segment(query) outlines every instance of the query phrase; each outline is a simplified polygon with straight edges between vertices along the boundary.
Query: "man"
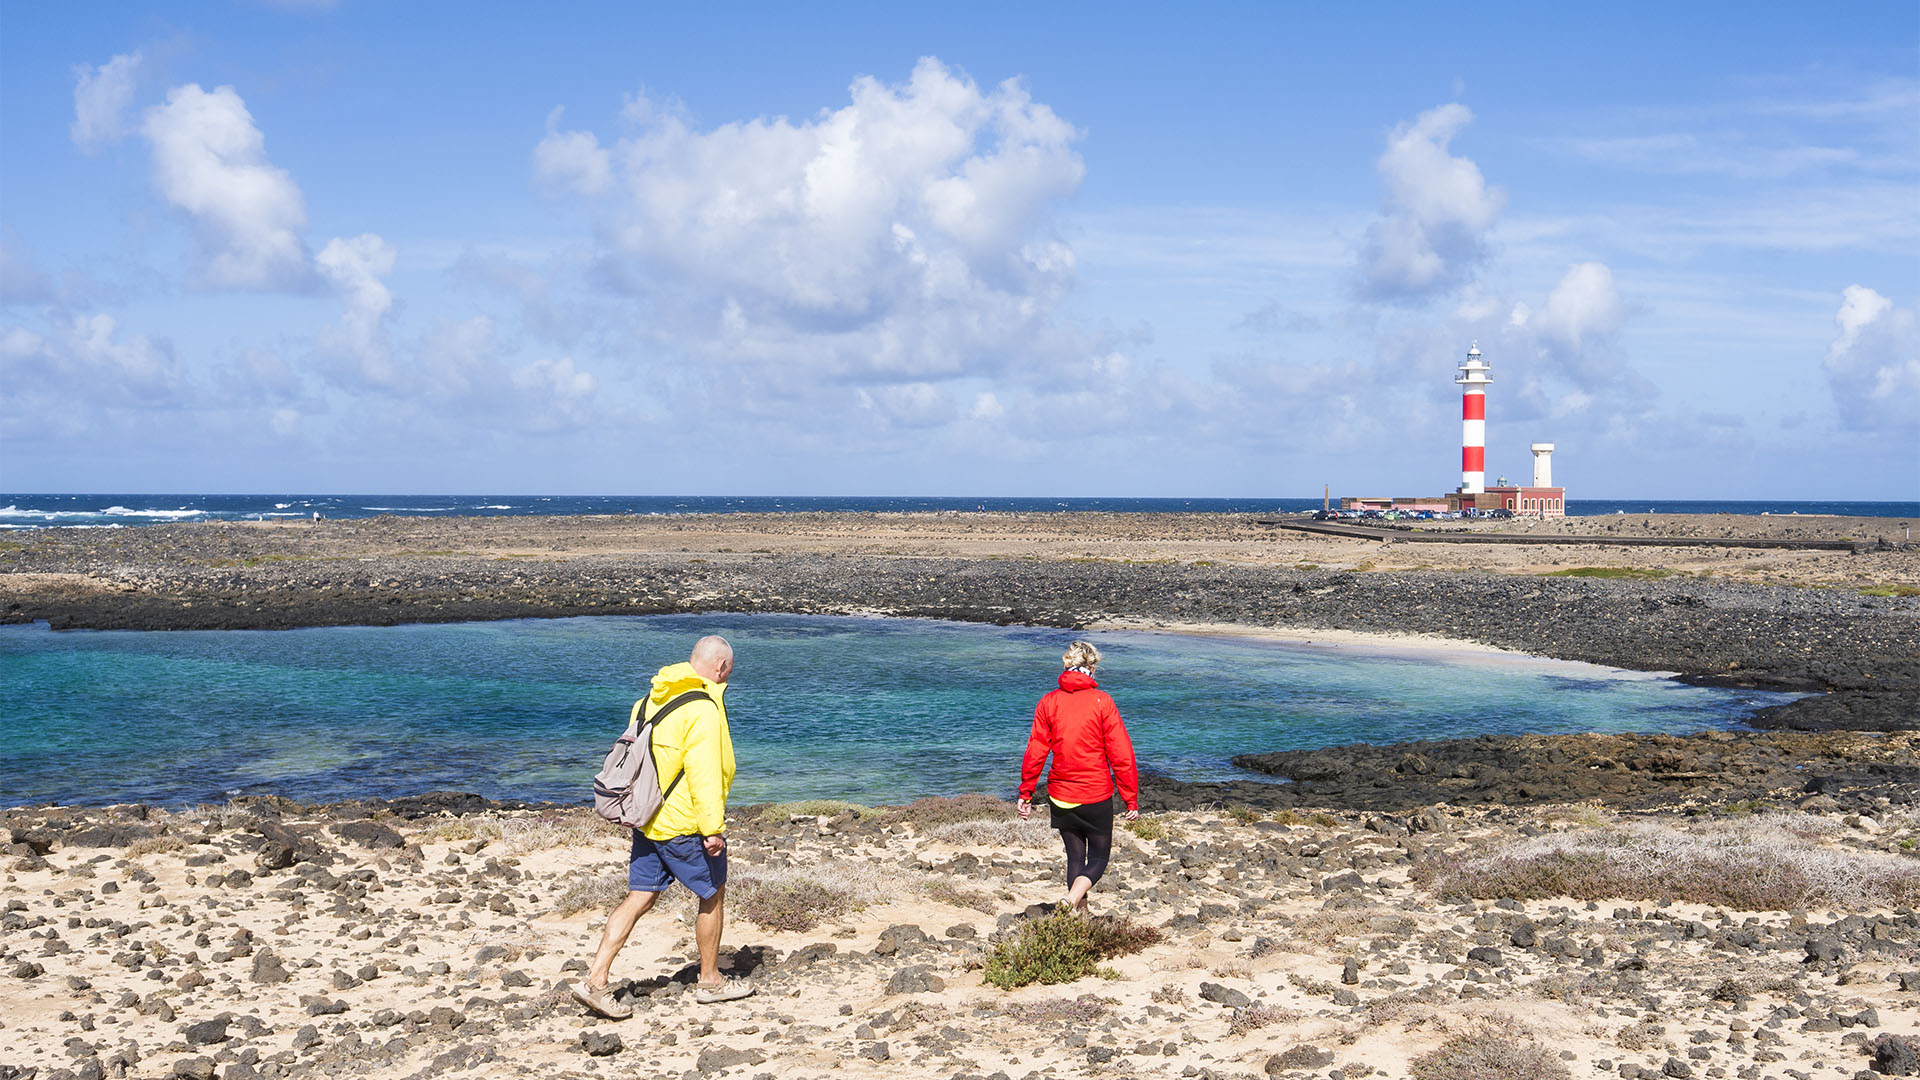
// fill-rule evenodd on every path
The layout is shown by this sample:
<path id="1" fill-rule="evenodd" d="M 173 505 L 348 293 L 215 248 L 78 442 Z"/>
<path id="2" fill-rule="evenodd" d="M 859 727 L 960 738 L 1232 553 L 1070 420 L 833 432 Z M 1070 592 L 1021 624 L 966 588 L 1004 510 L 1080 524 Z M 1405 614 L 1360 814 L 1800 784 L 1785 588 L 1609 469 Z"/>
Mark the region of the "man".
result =
<path id="1" fill-rule="evenodd" d="M 637 923 L 672 880 L 678 880 L 700 898 L 695 934 L 701 963 L 695 1001 L 709 1003 L 745 998 L 755 991 L 750 983 L 722 978 L 717 964 L 724 919 L 724 891 L 726 876 L 725 804 L 736 766 L 722 697 L 733 668 L 733 649 L 722 636 L 706 636 L 696 643 L 688 662 L 670 665 L 659 670 L 643 703 L 643 720 L 651 719 L 683 695 L 705 693 L 674 706 L 653 728 L 651 744 L 661 784 L 673 786 L 657 815 L 632 835 L 628 897 L 611 913 L 585 984 L 571 987 L 572 996 L 590 1011 L 615 1020 L 631 1016 L 632 1007 L 615 1000 L 608 984 L 612 963 Z"/>

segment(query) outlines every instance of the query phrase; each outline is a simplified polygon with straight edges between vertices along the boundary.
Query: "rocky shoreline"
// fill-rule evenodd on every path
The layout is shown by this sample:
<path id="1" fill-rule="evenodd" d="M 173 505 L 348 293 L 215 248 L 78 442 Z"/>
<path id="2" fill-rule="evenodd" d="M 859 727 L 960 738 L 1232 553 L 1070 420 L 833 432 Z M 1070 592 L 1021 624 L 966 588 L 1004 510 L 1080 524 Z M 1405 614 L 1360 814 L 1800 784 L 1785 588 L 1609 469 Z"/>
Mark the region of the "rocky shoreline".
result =
<path id="1" fill-rule="evenodd" d="M 1909 1075 L 1920 1049 L 1920 863 L 1911 856 L 1920 816 L 1891 807 L 1659 818 L 1573 806 L 1481 809 L 1435 805 L 1413 815 L 1192 810 L 1151 813 L 1117 836 L 1114 866 L 1094 896 L 1099 917 L 1125 920 L 1141 947 L 1079 982 L 1000 989 L 982 977 L 992 957 L 1063 891 L 1058 845 L 1042 821 L 1021 825 L 1004 802 L 976 796 L 874 810 L 839 803 L 734 808 L 726 970 L 758 987 L 755 997 L 718 1007 L 694 1003 L 690 897 L 674 894 L 641 924 L 613 977 L 634 1018 L 597 1021 L 569 1001 L 608 904 L 624 892 L 624 836 L 581 811 L 504 806 L 442 793 L 392 802 L 306 806 L 271 797 L 171 812 L 141 806 L 0 812 L 0 1076 L 10 1080 L 316 1080 L 323 1077 L 934 1077 L 942 1080 L 1376 1078 L 1535 1080 Z M 1510 866 L 1557 867 L 1586 853 L 1671 873 L 1685 890 L 1673 896 L 1628 876 L 1514 878 Z"/>
<path id="2" fill-rule="evenodd" d="M 1910 730 L 1920 724 L 1920 598 L 1907 589 L 1813 588 L 1690 575 L 1643 580 L 1485 572 L 1469 569 L 1383 570 L 1258 559 L 1137 559 L 1076 554 L 1112 539 L 1096 521 L 1081 527 L 1088 535 L 996 550 L 988 557 L 954 557 L 964 542 L 941 532 L 927 554 L 870 553 L 854 541 L 837 540 L 824 550 L 782 551 L 766 522 L 675 522 L 676 531 L 624 550 L 619 519 L 439 520 L 377 518 L 316 527 L 156 526 L 106 535 L 51 530 L 0 546 L 0 622 L 45 620 L 58 629 L 276 629 L 302 626 L 714 611 L 890 615 L 1076 628 L 1107 620 L 1431 635 L 1630 669 L 1675 672 L 1695 682 L 1816 694 L 1758 715 L 1755 726 L 1807 730 Z M 1197 525 L 1261 553 L 1258 528 L 1236 518 Z M 955 526 L 935 516 L 924 528 L 954 532 Z M 759 536 L 767 548 L 735 550 Z"/>

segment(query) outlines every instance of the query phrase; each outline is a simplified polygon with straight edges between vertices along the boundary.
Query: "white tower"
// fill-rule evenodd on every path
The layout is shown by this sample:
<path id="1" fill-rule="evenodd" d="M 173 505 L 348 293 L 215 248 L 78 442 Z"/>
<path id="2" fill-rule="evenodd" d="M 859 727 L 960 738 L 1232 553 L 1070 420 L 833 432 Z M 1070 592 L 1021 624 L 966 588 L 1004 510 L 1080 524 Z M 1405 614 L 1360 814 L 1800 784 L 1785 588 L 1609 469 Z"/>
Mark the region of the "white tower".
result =
<path id="1" fill-rule="evenodd" d="M 1462 481 L 1460 491 L 1467 494 L 1482 494 L 1485 490 L 1485 389 L 1490 380 L 1489 365 L 1484 361 L 1475 341 L 1468 351 L 1455 380 L 1463 389 Z"/>
<path id="2" fill-rule="evenodd" d="M 1552 488 L 1550 457 L 1555 447 L 1553 443 L 1533 443 L 1530 448 L 1534 456 L 1533 481 L 1532 486 L 1538 488 Z"/>

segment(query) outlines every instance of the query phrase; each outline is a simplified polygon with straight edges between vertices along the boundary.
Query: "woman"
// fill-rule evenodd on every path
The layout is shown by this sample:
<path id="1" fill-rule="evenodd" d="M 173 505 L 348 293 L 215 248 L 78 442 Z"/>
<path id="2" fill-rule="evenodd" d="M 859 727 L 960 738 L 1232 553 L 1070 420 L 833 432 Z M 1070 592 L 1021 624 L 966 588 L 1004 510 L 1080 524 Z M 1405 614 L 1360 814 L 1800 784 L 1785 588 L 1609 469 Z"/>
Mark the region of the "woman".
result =
<path id="1" fill-rule="evenodd" d="M 1017 812 L 1023 821 L 1030 818 L 1039 775 L 1050 754 L 1053 762 L 1047 778 L 1051 825 L 1061 833 L 1067 857 L 1068 905 L 1085 912 L 1088 893 L 1104 873 L 1110 858 L 1114 817 L 1112 799 L 1117 785 L 1130 822 L 1138 816 L 1138 780 L 1132 744 L 1115 704 L 1092 677 L 1101 656 L 1091 643 L 1075 640 L 1065 652 L 1058 687 L 1039 700 L 1023 764 Z"/>

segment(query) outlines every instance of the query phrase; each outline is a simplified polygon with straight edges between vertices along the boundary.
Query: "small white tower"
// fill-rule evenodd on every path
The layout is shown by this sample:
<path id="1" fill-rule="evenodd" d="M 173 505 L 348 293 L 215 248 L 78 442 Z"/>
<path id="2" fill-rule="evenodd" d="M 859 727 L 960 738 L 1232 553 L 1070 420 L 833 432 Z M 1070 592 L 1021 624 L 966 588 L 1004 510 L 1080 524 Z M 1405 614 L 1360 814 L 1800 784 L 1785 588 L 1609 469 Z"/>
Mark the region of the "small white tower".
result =
<path id="1" fill-rule="evenodd" d="M 1551 469 L 1551 455 L 1555 447 L 1553 443 L 1532 443 L 1530 448 L 1534 457 L 1533 480 L 1532 486 L 1536 488 L 1552 488 Z"/>
<path id="2" fill-rule="evenodd" d="M 1489 366 L 1483 359 L 1475 341 L 1470 347 L 1454 381 L 1463 387 L 1462 483 L 1459 491 L 1466 494 L 1482 494 L 1485 490 L 1485 390 L 1490 381 Z"/>

